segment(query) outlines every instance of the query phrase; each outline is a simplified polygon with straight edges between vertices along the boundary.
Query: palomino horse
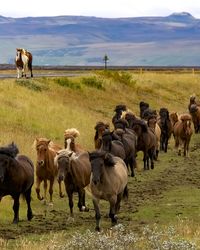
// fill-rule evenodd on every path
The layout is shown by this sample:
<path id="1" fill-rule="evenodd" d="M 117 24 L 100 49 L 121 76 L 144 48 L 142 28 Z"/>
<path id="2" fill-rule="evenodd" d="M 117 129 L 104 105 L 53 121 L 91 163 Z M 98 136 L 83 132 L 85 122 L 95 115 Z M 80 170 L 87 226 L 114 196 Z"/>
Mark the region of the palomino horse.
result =
<path id="1" fill-rule="evenodd" d="M 58 181 L 64 181 L 65 185 L 65 188 L 68 196 L 70 211 L 71 216 L 73 217 L 73 194 L 74 192 L 78 192 L 79 201 L 78 202 L 78 206 L 80 211 L 89 211 L 89 210 L 85 205 L 85 192 L 84 188 L 88 185 L 90 181 L 91 169 L 91 165 L 89 159 L 89 155 L 86 151 L 77 155 L 76 153 L 65 149 L 58 151 L 58 152 L 54 160 L 56 165 L 58 169 Z"/>
<path id="2" fill-rule="evenodd" d="M 70 128 L 70 129 L 65 130 L 64 135 L 64 146 L 66 150 L 67 148 L 67 151 L 72 151 L 76 153 L 84 152 L 83 151 L 83 150 L 81 146 L 75 142 L 75 140 L 80 134 L 78 130 L 74 128 Z"/>
<path id="3" fill-rule="evenodd" d="M 19 206 L 20 206 L 19 202 L 20 194 L 23 194 L 26 200 L 27 206 L 27 216 L 28 220 L 31 220 L 33 216 L 31 206 L 31 192 L 32 186 L 34 182 L 34 166 L 31 160 L 27 156 L 23 155 L 17 155 L 19 151 L 16 145 L 13 143 L 5 147 L 0 147 L 0 199 L 5 196 L 11 195 L 14 200 L 13 210 L 14 212 L 14 216 L 13 223 L 18 223 L 19 219 Z"/>
<path id="4" fill-rule="evenodd" d="M 178 149 L 178 155 L 181 155 L 181 148 L 183 145 L 183 154 L 184 156 L 188 156 L 189 149 L 189 145 L 191 137 L 193 133 L 193 130 L 191 126 L 192 122 L 192 119 L 190 114 L 183 114 L 180 116 L 180 120 L 177 121 L 174 125 L 174 134 L 175 144 L 175 148 Z"/>
<path id="5" fill-rule="evenodd" d="M 152 130 L 156 137 L 156 155 L 155 159 L 157 160 L 158 159 L 159 149 L 160 151 L 160 146 L 161 130 L 159 125 L 158 125 L 156 116 L 149 116 L 148 119 L 147 123 L 148 127 Z"/>
<path id="6" fill-rule="evenodd" d="M 53 187 L 54 181 L 57 176 L 58 171 L 57 168 L 54 163 L 54 157 L 56 156 L 56 152 L 62 149 L 61 148 L 61 147 L 53 143 L 52 141 L 45 138 L 36 138 L 35 142 L 34 142 L 37 153 L 36 177 L 36 188 L 37 198 L 40 200 L 44 200 L 46 203 L 47 182 L 48 181 L 50 182 L 49 187 L 50 201 L 52 204 Z M 43 180 L 44 184 L 44 197 L 41 197 L 40 192 L 40 185 Z M 61 189 L 61 182 L 59 182 L 59 191 L 60 197 L 64 197 L 63 196 Z"/>
<path id="7" fill-rule="evenodd" d="M 33 77 L 32 70 L 32 54 L 28 51 L 24 49 L 20 48 L 16 48 L 16 53 L 15 62 L 17 69 L 17 78 L 20 78 L 20 74 L 21 72 L 21 77 L 25 76 L 26 78 L 26 74 L 29 70 L 32 78 Z"/>
<path id="8" fill-rule="evenodd" d="M 94 151 L 89 154 L 90 156 L 91 165 L 92 169 L 90 181 L 90 186 L 95 213 L 96 223 L 96 230 L 100 232 L 100 219 L 101 217 L 99 205 L 99 201 L 102 199 L 108 201 L 110 204 L 110 209 L 109 216 L 111 219 L 112 225 L 115 225 L 117 222 L 117 217 L 116 215 L 120 208 L 120 204 L 122 197 L 128 197 L 128 188 L 127 190 L 128 174 L 126 165 L 121 158 L 113 156 L 109 153 L 102 151 Z"/>

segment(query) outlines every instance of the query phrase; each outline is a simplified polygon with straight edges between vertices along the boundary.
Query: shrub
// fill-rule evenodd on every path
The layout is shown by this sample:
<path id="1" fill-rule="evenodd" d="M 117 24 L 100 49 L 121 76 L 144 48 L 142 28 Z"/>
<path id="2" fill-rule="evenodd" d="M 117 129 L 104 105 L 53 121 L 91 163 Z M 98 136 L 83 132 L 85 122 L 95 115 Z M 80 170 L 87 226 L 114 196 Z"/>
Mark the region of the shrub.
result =
<path id="1" fill-rule="evenodd" d="M 89 77 L 87 78 L 82 78 L 82 82 L 81 80 L 82 84 L 83 84 L 89 87 L 96 88 L 101 90 L 105 90 L 104 86 L 103 85 L 103 80 L 99 79 L 95 77 Z"/>
<path id="2" fill-rule="evenodd" d="M 78 83 L 73 82 L 71 81 L 67 78 L 58 78 L 60 79 L 56 79 L 55 81 L 58 85 L 69 88 L 74 89 L 81 89 L 81 85 Z"/>

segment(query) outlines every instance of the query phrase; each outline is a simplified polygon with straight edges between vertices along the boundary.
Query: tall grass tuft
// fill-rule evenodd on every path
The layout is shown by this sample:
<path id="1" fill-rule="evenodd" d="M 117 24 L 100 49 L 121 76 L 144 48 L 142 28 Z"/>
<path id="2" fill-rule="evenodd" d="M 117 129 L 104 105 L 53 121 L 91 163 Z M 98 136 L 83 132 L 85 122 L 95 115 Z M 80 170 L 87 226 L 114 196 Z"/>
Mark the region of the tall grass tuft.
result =
<path id="1" fill-rule="evenodd" d="M 101 90 L 105 90 L 105 87 L 102 85 L 104 84 L 103 80 L 99 79 L 98 78 L 94 76 L 95 77 L 86 77 L 82 78 L 81 83 L 86 86 L 94 88 Z"/>

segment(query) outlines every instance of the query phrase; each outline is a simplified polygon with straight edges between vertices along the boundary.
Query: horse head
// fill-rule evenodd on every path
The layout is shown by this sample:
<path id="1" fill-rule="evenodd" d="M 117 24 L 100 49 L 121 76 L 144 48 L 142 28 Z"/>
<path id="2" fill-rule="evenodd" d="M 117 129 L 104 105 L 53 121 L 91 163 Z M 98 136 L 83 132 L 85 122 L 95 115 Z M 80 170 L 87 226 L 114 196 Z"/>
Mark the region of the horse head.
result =
<path id="1" fill-rule="evenodd" d="M 109 166 L 107 167 L 112 167 L 116 164 L 115 163 L 111 154 L 104 151 L 94 151 L 90 153 L 89 152 L 89 156 L 91 164 L 92 179 L 92 183 L 95 185 L 96 185 L 100 184 L 103 177 L 104 169 L 104 167 Z"/>
<path id="2" fill-rule="evenodd" d="M 41 139 L 36 138 L 35 145 L 37 153 L 37 162 L 38 166 L 44 166 L 45 164 L 46 159 L 47 161 L 49 150 L 49 143 L 52 141 L 45 138 L 39 138 Z"/>
<path id="3" fill-rule="evenodd" d="M 58 181 L 63 181 L 65 179 L 66 175 L 70 173 L 71 169 L 71 164 L 70 159 L 72 155 L 74 152 L 66 150 L 67 149 L 63 149 L 59 151 L 58 151 L 55 158 L 54 159 L 54 163 L 57 167 L 58 171 Z"/>

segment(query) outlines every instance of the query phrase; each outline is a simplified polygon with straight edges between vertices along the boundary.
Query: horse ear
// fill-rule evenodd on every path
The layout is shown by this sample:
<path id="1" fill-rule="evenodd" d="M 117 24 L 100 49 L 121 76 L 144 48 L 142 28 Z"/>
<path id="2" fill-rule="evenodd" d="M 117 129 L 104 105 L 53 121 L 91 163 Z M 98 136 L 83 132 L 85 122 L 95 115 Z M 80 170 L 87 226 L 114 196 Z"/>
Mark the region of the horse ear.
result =
<path id="1" fill-rule="evenodd" d="M 51 141 L 52 140 L 48 140 L 47 143 L 49 144 Z"/>
<path id="2" fill-rule="evenodd" d="M 111 154 L 110 153 L 106 153 L 104 158 L 104 162 L 106 166 L 113 167 L 115 164 L 114 160 Z"/>

